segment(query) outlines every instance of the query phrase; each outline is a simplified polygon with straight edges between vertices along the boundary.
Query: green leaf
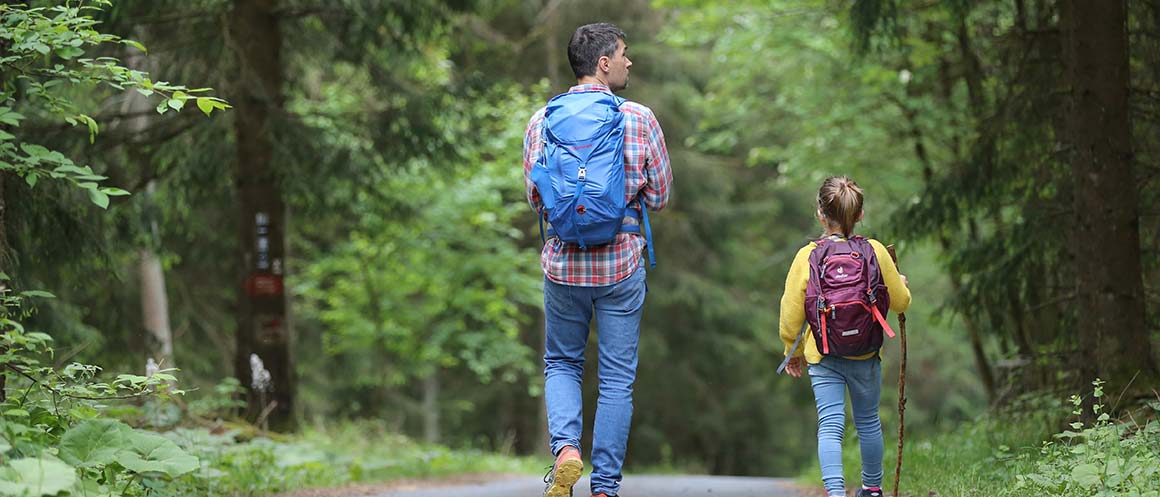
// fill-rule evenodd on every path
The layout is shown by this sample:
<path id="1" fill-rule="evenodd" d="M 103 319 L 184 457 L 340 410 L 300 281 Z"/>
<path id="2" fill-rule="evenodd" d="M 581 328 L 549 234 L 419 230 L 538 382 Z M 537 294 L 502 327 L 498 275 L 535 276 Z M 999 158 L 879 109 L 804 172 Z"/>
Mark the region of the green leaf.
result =
<path id="1" fill-rule="evenodd" d="M 56 50 L 57 55 L 66 60 L 72 59 L 84 54 L 84 50 L 79 48 L 73 47 L 64 47 Z"/>
<path id="2" fill-rule="evenodd" d="M 131 449 L 130 439 L 134 434 L 133 429 L 127 425 L 119 421 L 108 419 L 93 419 L 81 423 L 68 430 L 61 439 L 59 446 L 59 456 L 66 462 L 75 466 L 84 468 L 106 465 L 115 461 L 121 451 Z"/>
<path id="3" fill-rule="evenodd" d="M 171 98 L 167 101 L 167 105 L 171 108 L 178 111 L 182 110 L 184 105 L 184 101 L 178 98 Z"/>
<path id="4" fill-rule="evenodd" d="M 138 42 L 133 40 L 123 39 L 121 43 L 128 45 L 139 50 L 144 53 L 148 54 L 148 49 L 142 44 Z"/>
<path id="5" fill-rule="evenodd" d="M 79 118 L 87 124 L 90 134 L 90 143 L 95 142 L 95 137 L 98 133 L 99 129 L 98 125 L 96 121 L 90 117 L 86 115 L 81 115 Z"/>
<path id="6" fill-rule="evenodd" d="M 101 191 L 97 189 L 88 189 L 90 200 L 95 204 L 103 209 L 107 209 L 109 203 L 109 199 L 108 195 Z"/>
<path id="7" fill-rule="evenodd" d="M 1101 482 L 1101 470 L 1096 464 L 1086 463 L 1075 466 L 1072 470 L 1071 475 L 1071 480 L 1085 487 L 1091 487 L 1097 485 Z"/>
<path id="8" fill-rule="evenodd" d="M 139 473 L 162 473 L 171 477 L 175 477 L 191 472 L 200 468 L 200 463 L 197 458 L 186 453 L 170 440 L 148 432 L 136 431 L 129 437 L 130 447 L 116 456 L 116 461 L 127 469 Z"/>
<path id="9" fill-rule="evenodd" d="M 57 298 L 54 294 L 44 291 L 36 290 L 28 290 L 23 292 L 22 290 L 21 295 L 25 297 L 51 298 Z"/>
<path id="10" fill-rule="evenodd" d="M 130 195 L 130 192 L 119 188 L 113 187 L 104 187 L 99 190 L 109 196 L 125 196 Z"/>
<path id="11" fill-rule="evenodd" d="M 34 173 L 30 173 L 25 176 L 25 180 L 29 187 L 34 187 L 37 183 L 38 179 L 38 175 Z"/>
<path id="12" fill-rule="evenodd" d="M 38 497 L 55 495 L 73 486 L 78 479 L 74 468 L 58 460 L 45 458 L 25 458 L 11 461 L 0 473 L 0 495 L 17 495 Z"/>
<path id="13" fill-rule="evenodd" d="M 210 98 L 200 97 L 196 99 L 197 107 L 207 116 L 209 116 L 214 108 L 213 102 Z"/>
<path id="14" fill-rule="evenodd" d="M 167 101 L 163 101 L 156 107 L 156 111 L 160 114 L 164 114 L 165 113 L 169 110 L 169 106 L 167 105 Z"/>
<path id="15" fill-rule="evenodd" d="M 9 110 L 9 109 L 5 108 L 0 110 L 0 123 L 1 123 L 13 126 L 20 126 L 20 120 L 25 118 L 22 114 L 15 112 Z"/>

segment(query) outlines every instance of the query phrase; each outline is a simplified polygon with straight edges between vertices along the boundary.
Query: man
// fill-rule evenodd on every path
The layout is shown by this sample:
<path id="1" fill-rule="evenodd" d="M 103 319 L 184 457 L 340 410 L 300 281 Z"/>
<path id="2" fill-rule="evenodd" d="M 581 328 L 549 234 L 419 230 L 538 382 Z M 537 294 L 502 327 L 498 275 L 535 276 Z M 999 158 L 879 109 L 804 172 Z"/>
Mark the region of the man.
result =
<path id="1" fill-rule="evenodd" d="M 558 236 L 547 239 L 540 258 L 545 277 L 544 300 L 546 329 L 545 352 L 545 393 L 551 449 L 557 459 L 546 478 L 545 497 L 569 497 L 583 470 L 580 448 L 582 425 L 582 397 L 581 382 L 589 324 L 595 313 L 598 338 L 599 396 L 593 432 L 591 487 L 593 497 L 617 497 L 632 414 L 632 388 L 635 378 L 641 314 L 646 291 L 643 255 L 647 242 L 641 233 L 640 220 L 648 227 L 646 209 L 659 211 L 667 204 L 672 177 L 667 150 L 659 123 L 648 107 L 611 96 L 627 86 L 630 66 L 624 32 L 612 24 L 600 23 L 582 26 L 573 33 L 567 53 L 578 84 L 557 99 L 580 93 L 613 102 L 624 124 L 609 135 L 618 137 L 623 130 L 624 218 L 613 217 L 613 238 L 601 244 L 563 242 Z M 528 200 L 542 219 L 548 218 L 543 195 L 532 172 L 538 161 L 548 161 L 547 130 L 559 132 L 546 117 L 551 103 L 532 116 L 525 136 L 523 161 Z M 584 181 L 584 168 L 598 168 L 585 158 L 579 172 L 579 183 Z M 584 204 L 573 209 L 584 215 Z M 599 147 L 602 143 L 574 147 Z M 604 157 L 592 156 L 595 162 Z"/>

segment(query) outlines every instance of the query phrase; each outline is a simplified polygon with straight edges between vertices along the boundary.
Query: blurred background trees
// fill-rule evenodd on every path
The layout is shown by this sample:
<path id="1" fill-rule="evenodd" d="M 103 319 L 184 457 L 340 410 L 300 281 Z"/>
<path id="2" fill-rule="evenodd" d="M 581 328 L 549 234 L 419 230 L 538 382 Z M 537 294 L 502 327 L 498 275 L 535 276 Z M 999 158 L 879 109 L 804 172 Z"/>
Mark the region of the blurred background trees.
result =
<path id="1" fill-rule="evenodd" d="M 180 366 L 182 383 L 207 389 L 229 376 L 239 378 L 248 405 L 243 414 L 279 429 L 334 418 L 382 418 L 403 433 L 432 442 L 522 453 L 545 453 L 540 364 L 542 333 L 538 231 L 523 196 L 520 154 L 525 122 L 544 101 L 573 84 L 565 47 L 574 27 L 607 20 L 627 30 L 635 64 L 626 97 L 652 107 L 665 130 L 676 176 L 672 207 L 654 218 L 658 259 L 644 319 L 630 464 L 674 465 L 727 474 L 788 474 L 813 459 L 815 417 L 808 383 L 778 377 L 777 303 L 792 253 L 818 232 L 813 216 L 816 187 L 829 174 L 851 174 L 868 192 L 863 233 L 896 245 L 916 297 L 910 321 L 910 429 L 920 432 L 951 426 L 1028 391 L 1074 390 L 1099 374 L 1116 393 L 1156 386 L 1158 231 L 1156 201 L 1160 2 L 1133 0 L 1101 22 L 1070 0 L 876 1 L 522 0 L 373 1 L 243 0 L 122 0 L 92 12 L 105 32 L 141 41 L 149 52 L 124 44 L 97 49 L 164 80 L 209 86 L 234 109 L 210 118 L 177 110 L 198 100 L 146 101 L 126 92 L 61 89 L 101 125 L 99 139 L 30 107 L 16 61 L 3 59 L 0 144 L 35 142 L 65 155 L 133 195 L 109 198 L 107 210 L 92 209 L 85 193 L 48 182 L 34 187 L 0 155 L 4 270 L 20 288 L 44 288 L 59 296 L 32 319 L 56 335 L 58 364 L 84 359 L 112 370 L 143 371 L 147 360 Z M 253 353 L 269 373 L 268 387 L 254 388 Z M 891 342 L 883 381 L 892 384 L 898 370 Z"/>

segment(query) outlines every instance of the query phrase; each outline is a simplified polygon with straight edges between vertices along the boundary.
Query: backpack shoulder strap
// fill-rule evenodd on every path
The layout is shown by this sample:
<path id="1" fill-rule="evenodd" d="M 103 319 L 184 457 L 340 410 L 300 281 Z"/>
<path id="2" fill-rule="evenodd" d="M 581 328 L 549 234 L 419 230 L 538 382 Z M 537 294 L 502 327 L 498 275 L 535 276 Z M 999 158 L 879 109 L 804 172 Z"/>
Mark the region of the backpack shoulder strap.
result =
<path id="1" fill-rule="evenodd" d="M 876 286 L 882 282 L 882 277 L 877 255 L 872 243 L 867 239 L 861 236 L 856 236 L 851 240 L 854 240 L 865 254 L 867 270 L 867 287 L 869 292 L 871 292 L 871 298 L 875 298 L 874 292 Z M 869 307 L 874 318 L 882 327 L 887 336 L 894 338 L 895 334 L 885 317 L 879 309 L 877 305 L 872 301 Z"/>
<path id="2" fill-rule="evenodd" d="M 793 358 L 797 348 L 803 337 L 809 322 L 803 319 L 803 324 L 787 356 L 778 367 L 776 371 L 777 374 L 782 374 L 787 366 L 789 361 Z"/>

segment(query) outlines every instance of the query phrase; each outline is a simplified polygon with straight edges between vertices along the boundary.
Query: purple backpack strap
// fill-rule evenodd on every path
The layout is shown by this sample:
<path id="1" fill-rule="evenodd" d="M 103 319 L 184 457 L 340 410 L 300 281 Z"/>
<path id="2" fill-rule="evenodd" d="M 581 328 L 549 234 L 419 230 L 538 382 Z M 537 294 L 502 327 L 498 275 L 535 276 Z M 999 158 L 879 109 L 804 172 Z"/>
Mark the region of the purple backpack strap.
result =
<path id="1" fill-rule="evenodd" d="M 870 292 L 872 297 L 877 298 L 873 293 L 878 282 L 883 280 L 880 265 L 878 261 L 877 254 L 872 244 L 865 238 L 860 235 L 855 235 L 851 240 L 856 242 L 858 246 L 865 254 L 868 266 L 867 277 L 867 287 Z M 872 301 L 870 307 L 871 312 L 874 318 L 883 328 L 884 333 L 890 338 L 894 338 L 895 334 L 876 304 Z"/>

